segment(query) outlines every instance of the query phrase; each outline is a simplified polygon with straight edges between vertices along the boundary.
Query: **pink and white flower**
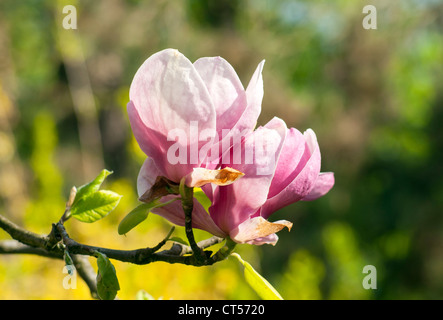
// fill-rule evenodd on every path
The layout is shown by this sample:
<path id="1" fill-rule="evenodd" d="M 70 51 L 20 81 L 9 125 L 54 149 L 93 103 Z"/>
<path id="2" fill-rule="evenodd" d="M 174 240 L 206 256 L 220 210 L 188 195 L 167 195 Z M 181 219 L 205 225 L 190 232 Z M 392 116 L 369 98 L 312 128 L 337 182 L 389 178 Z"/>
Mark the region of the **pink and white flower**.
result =
<path id="1" fill-rule="evenodd" d="M 253 143 L 258 136 L 267 137 L 265 148 L 275 150 L 278 160 L 269 174 L 258 174 L 257 166 L 267 167 L 273 163 L 272 153 L 268 153 L 265 158 L 258 159 L 251 164 L 230 164 L 231 167 L 245 174 L 242 178 L 227 186 L 206 185 L 201 188 L 213 203 L 209 208 L 209 215 L 202 206 L 195 199 L 193 215 L 194 227 L 202 229 L 221 237 L 229 237 L 236 242 L 260 245 L 265 243 L 274 244 L 278 241 L 277 232 L 286 227 L 290 229 L 292 225 L 290 221 L 282 220 L 271 222 L 267 220 L 274 212 L 284 207 L 301 200 L 314 200 L 326 194 L 334 184 L 334 176 L 332 172 L 320 173 L 320 152 L 315 133 L 309 129 L 303 134 L 293 128 L 287 129 L 286 125 L 281 119 L 275 118 L 266 125 L 257 129 L 240 143 L 244 144 Z M 173 203 L 162 208 L 158 208 L 153 211 L 178 225 L 184 225 L 184 216 L 179 203 Z"/>
<path id="2" fill-rule="evenodd" d="M 167 49 L 155 54 L 146 60 L 137 72 L 130 88 L 130 101 L 127 108 L 133 132 L 141 148 L 148 157 L 140 171 L 137 184 L 139 196 L 146 194 L 156 182 L 158 177 L 164 177 L 177 184 L 184 178 L 188 187 L 201 187 L 212 203 L 208 213 L 195 198 L 192 216 L 193 227 L 205 230 L 218 237 L 229 237 L 236 242 L 253 244 L 276 243 L 278 239 L 276 233 L 285 227 L 291 228 L 292 223 L 285 220 L 271 222 L 267 220 L 274 212 L 292 203 L 302 200 L 313 200 L 326 194 L 334 184 L 334 173 L 320 173 L 320 152 L 315 133 L 309 129 L 303 134 L 294 128 L 288 129 L 283 120 L 275 118 L 265 125 L 254 130 L 260 112 L 263 95 L 262 71 L 264 62 L 260 63 L 245 90 L 231 65 L 221 57 L 201 58 L 193 64 L 177 50 Z M 179 200 L 151 211 L 178 225 L 185 225 L 185 216 Z M 178 196 L 166 195 L 160 201 L 165 202 Z M 180 157 L 174 157 L 178 151 L 182 153 Z"/>

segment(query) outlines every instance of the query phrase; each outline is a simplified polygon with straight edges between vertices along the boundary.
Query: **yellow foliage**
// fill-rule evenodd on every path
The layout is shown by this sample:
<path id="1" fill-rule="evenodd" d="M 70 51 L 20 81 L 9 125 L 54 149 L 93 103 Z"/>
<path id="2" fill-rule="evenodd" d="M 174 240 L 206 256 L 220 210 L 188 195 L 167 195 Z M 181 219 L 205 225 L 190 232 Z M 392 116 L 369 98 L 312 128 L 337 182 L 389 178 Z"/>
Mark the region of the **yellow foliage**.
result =
<path id="1" fill-rule="evenodd" d="M 280 286 L 278 287 L 283 297 L 287 299 L 304 300 L 315 300 L 322 299 L 320 285 L 325 275 L 325 268 L 323 262 L 314 256 L 308 251 L 304 249 L 301 249 L 291 254 L 287 267 L 280 281 Z"/>

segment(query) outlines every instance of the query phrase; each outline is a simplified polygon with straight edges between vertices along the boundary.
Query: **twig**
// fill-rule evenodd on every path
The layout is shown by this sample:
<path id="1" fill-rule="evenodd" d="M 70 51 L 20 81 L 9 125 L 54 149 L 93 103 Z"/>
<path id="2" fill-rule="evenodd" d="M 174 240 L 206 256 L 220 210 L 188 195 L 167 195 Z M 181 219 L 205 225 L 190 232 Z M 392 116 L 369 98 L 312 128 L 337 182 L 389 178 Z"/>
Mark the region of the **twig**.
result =
<path id="1" fill-rule="evenodd" d="M 48 251 L 42 248 L 38 247 L 33 247 L 22 243 L 16 240 L 4 240 L 0 242 L 0 254 L 29 254 L 41 256 L 50 258 L 61 259 L 63 258 L 63 253 L 59 251 Z"/>
<path id="2" fill-rule="evenodd" d="M 203 240 L 197 243 L 197 246 L 202 249 L 205 249 L 210 247 L 216 244 L 220 243 L 224 241 L 224 239 L 216 236 L 213 236 L 213 237 Z M 189 246 L 182 245 L 182 254 L 189 254 L 193 253 L 193 251 L 191 247 Z"/>

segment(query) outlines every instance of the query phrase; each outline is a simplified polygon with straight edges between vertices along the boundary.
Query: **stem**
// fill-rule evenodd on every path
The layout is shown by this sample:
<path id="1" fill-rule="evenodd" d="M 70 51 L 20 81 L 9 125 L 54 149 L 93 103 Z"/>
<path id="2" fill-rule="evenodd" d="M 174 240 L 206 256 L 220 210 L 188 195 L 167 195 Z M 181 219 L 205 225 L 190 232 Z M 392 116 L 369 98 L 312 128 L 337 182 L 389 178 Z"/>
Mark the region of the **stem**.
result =
<path id="1" fill-rule="evenodd" d="M 205 264 L 207 259 L 203 250 L 197 245 L 193 232 L 192 223 L 193 201 L 193 188 L 187 187 L 185 184 L 185 178 L 183 178 L 180 183 L 179 190 L 182 200 L 182 207 L 184 211 L 185 215 L 185 232 L 189 242 L 191 248 L 197 261 L 203 265 Z"/>

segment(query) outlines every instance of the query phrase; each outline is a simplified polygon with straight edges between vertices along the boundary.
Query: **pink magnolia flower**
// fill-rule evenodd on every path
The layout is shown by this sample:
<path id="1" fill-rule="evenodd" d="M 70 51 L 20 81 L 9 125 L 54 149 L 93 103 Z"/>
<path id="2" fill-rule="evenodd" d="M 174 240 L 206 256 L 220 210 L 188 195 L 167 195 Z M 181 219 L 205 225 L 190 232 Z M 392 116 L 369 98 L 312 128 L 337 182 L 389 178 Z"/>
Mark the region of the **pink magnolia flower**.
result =
<path id="1" fill-rule="evenodd" d="M 274 222 L 267 221 L 271 214 L 281 208 L 301 200 L 314 200 L 326 194 L 332 187 L 334 183 L 334 173 L 320 173 L 320 167 L 321 157 L 315 133 L 309 129 L 303 134 L 294 128 L 288 129 L 282 119 L 274 118 L 266 125 L 257 129 L 240 142 L 244 150 L 248 150 L 248 145 L 261 141 L 263 149 L 271 152 L 255 153 L 253 162 L 249 164 L 245 163 L 229 163 L 229 166 L 246 174 L 242 178 L 227 186 L 204 185 L 202 188 L 213 204 L 209 207 L 209 215 L 198 201 L 194 200 L 193 227 L 205 230 L 220 237 L 229 237 L 237 243 L 247 243 L 259 245 L 266 243 L 275 244 L 278 240 L 276 233 L 285 227 L 291 228 L 292 222 L 281 220 Z M 184 216 L 179 202 L 175 202 L 163 207 L 152 210 L 177 225 L 184 226 Z"/>
<path id="2" fill-rule="evenodd" d="M 292 223 L 284 220 L 273 222 L 267 220 L 273 212 L 292 203 L 302 200 L 312 200 L 326 194 L 334 184 L 333 173 L 320 173 L 320 152 L 314 132 L 308 129 L 303 135 L 295 129 L 288 129 L 282 119 L 274 118 L 268 124 L 253 131 L 260 112 L 263 93 L 263 82 L 261 74 L 264 61 L 259 65 L 245 91 L 233 68 L 222 58 L 201 58 L 193 64 L 177 50 L 168 49 L 155 54 L 146 60 L 137 72 L 130 87 L 130 101 L 127 107 L 133 133 L 141 148 L 148 157 L 141 168 L 137 183 L 139 197 L 147 193 L 156 182 L 158 177 L 164 177 L 178 184 L 185 176 L 188 187 L 200 186 L 212 202 L 208 213 L 195 198 L 192 216 L 193 227 L 205 230 L 217 236 L 230 238 L 239 243 L 261 244 L 266 243 L 276 244 L 278 238 L 275 233 L 286 227 L 291 228 Z M 176 201 L 151 211 L 178 225 L 185 226 L 185 217 L 180 201 Z M 179 196 L 169 195 L 161 197 L 163 203 Z M 220 180 L 220 173 L 229 178 Z M 241 139 L 235 139 L 240 132 Z M 177 150 L 182 156 L 176 157 Z"/>
<path id="3" fill-rule="evenodd" d="M 261 110 L 261 102 L 263 95 L 263 83 L 261 73 L 264 62 L 259 64 L 246 90 L 245 90 L 232 66 L 221 57 L 204 57 L 192 63 L 177 50 L 167 49 L 150 56 L 142 65 L 136 73 L 130 88 L 130 102 L 126 105 L 133 133 L 140 147 L 148 157 L 141 169 L 138 181 L 139 190 L 152 186 L 157 176 L 162 176 L 178 184 L 182 178 L 189 175 L 188 182 L 199 183 L 201 171 L 194 172 L 194 168 L 203 168 L 213 169 L 218 166 L 223 142 L 229 139 L 229 135 L 223 135 L 225 129 L 249 132 L 253 130 Z"/>

